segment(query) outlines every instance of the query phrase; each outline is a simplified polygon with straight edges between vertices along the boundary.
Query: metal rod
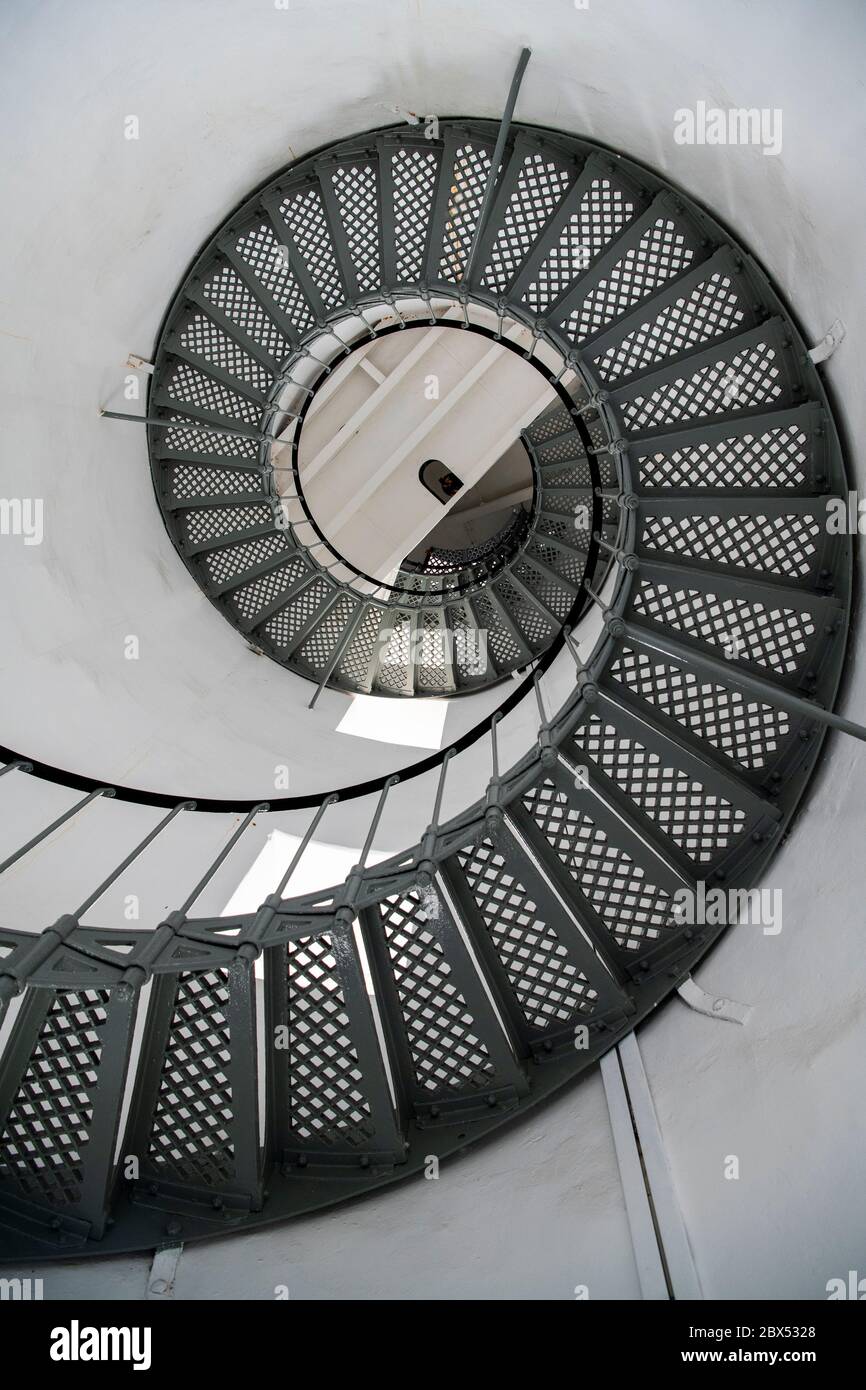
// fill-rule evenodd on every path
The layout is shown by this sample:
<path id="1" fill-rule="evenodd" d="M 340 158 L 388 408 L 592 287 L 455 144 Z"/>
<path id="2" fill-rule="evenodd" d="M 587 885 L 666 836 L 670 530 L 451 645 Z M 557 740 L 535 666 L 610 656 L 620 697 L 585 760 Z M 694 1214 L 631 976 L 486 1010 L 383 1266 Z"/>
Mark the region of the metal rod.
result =
<path id="1" fill-rule="evenodd" d="M 605 616 L 609 614 L 611 610 L 590 586 L 588 582 L 584 580 L 584 589 L 592 600 L 600 609 Z"/>
<path id="2" fill-rule="evenodd" d="M 352 316 L 358 318 L 364 326 L 370 338 L 375 339 L 378 335 L 378 330 L 376 326 L 370 324 L 366 318 L 361 308 L 355 305 L 351 305 Z M 353 347 L 358 345 L 356 342 Z"/>
<path id="3" fill-rule="evenodd" d="M 362 617 L 362 609 L 359 608 L 354 616 L 349 622 L 345 631 L 337 644 L 333 654 L 325 668 L 315 691 L 308 705 L 309 710 L 314 708 L 322 691 L 327 684 L 350 642 L 356 633 Z M 329 565 L 324 567 L 326 573 L 340 565 L 341 561 L 334 561 Z"/>
<path id="4" fill-rule="evenodd" d="M 466 261 L 462 280 L 466 282 L 470 279 L 477 250 L 489 213 L 499 168 L 501 164 L 517 97 L 524 72 L 531 55 L 530 48 L 523 48 L 512 81 L 494 149 L 489 176 L 469 254 Z"/>
<path id="5" fill-rule="evenodd" d="M 612 555 L 619 558 L 619 552 L 617 547 L 604 538 L 601 532 L 595 531 L 593 534 L 593 540 Z"/>
<path id="6" fill-rule="evenodd" d="M 541 328 L 538 326 L 541 321 L 537 321 L 533 327 L 532 332 L 532 339 L 529 347 L 524 354 L 524 358 L 528 359 L 532 357 L 534 353 L 535 346 L 541 335 Z"/>
<path id="7" fill-rule="evenodd" d="M 702 652 L 693 651 L 656 634 L 627 622 L 624 626 L 625 636 L 657 649 L 662 654 L 695 669 L 700 670 L 770 704 L 839 730 L 866 742 L 866 728 L 791 692 L 733 666 L 727 659 L 714 658 Z"/>
<path id="8" fill-rule="evenodd" d="M 19 759 L 11 762 L 0 769 L 0 777 L 4 776 L 8 773 L 17 770 L 25 772 L 31 772 L 33 767 L 32 763 Z"/>
<path id="9" fill-rule="evenodd" d="M 97 789 L 84 798 L 46 827 L 19 849 L 0 864 L 0 874 L 10 867 L 37 845 L 46 839 L 55 830 L 75 816 L 82 809 L 95 799 L 104 795 L 114 796 L 114 789 L 105 787 Z"/>
<path id="10" fill-rule="evenodd" d="M 406 321 L 403 317 L 397 305 L 396 299 L 393 294 L 387 295 L 383 293 L 382 298 L 392 312 L 399 320 L 401 327 L 405 329 L 407 325 Z"/>
<path id="11" fill-rule="evenodd" d="M 499 766 L 498 743 L 496 728 L 498 723 L 502 717 L 501 711 L 498 711 L 492 716 L 491 725 L 492 764 L 493 768 L 492 777 L 494 781 L 499 781 Z"/>
<path id="12" fill-rule="evenodd" d="M 579 649 L 572 636 L 572 631 L 570 627 L 563 628 L 563 635 L 566 643 L 575 661 L 578 675 L 584 671 L 584 666 L 579 653 Z"/>
<path id="13" fill-rule="evenodd" d="M 358 864 L 358 868 L 363 869 L 384 809 L 384 804 L 391 787 L 399 782 L 399 775 L 394 774 L 385 782 L 377 804 L 376 810 L 365 841 Z"/>
<path id="14" fill-rule="evenodd" d="M 546 727 L 548 723 L 547 715 L 544 706 L 541 688 L 541 673 L 537 672 L 533 681 L 540 717 L 542 727 Z"/>
<path id="15" fill-rule="evenodd" d="M 255 815 L 267 811 L 270 803 L 265 802 L 257 805 L 250 810 L 227 844 L 213 862 L 179 911 L 179 916 L 185 916 L 192 905 L 224 861 Z"/>
<path id="16" fill-rule="evenodd" d="M 179 420 L 168 420 L 153 416 L 123 413 L 100 409 L 99 413 L 101 417 L 167 428 L 192 428 L 216 435 L 229 435 L 246 439 L 268 439 L 272 437 L 259 431 L 245 431 L 227 426 L 217 427 L 198 420 L 194 417 L 186 416 Z M 183 408 L 178 406 L 179 412 Z"/>
<path id="17" fill-rule="evenodd" d="M 325 812 L 329 806 L 338 800 L 338 793 L 331 793 L 321 804 L 301 841 L 299 846 L 288 867 L 275 890 L 273 896 L 281 899 L 286 887 L 300 860 L 307 848 Z"/>
<path id="18" fill-rule="evenodd" d="M 566 371 L 570 370 L 577 373 L 577 359 L 573 353 L 568 353 L 565 357 L 561 368 L 554 380 L 553 384 L 559 383 Z"/>
<path id="19" fill-rule="evenodd" d="M 325 362 L 320 359 L 307 348 L 299 349 L 299 355 L 303 357 L 308 357 L 324 369 L 326 375 L 330 373 L 332 369 L 330 364 Z"/>
<path id="20" fill-rule="evenodd" d="M 196 805 L 195 801 L 189 800 L 180 803 L 167 814 L 111 873 L 99 886 L 79 907 L 73 915 L 77 921 L 104 893 L 120 876 L 130 864 L 135 861 L 181 810 L 187 809 L 194 810 Z"/>
<path id="21" fill-rule="evenodd" d="M 434 311 L 432 307 L 432 303 L 429 288 L 423 283 L 419 288 L 421 297 L 426 304 L 429 316 L 429 321 L 430 325 L 436 325 L 437 319 Z"/>
<path id="22" fill-rule="evenodd" d="M 444 756 L 441 770 L 438 782 L 430 828 L 435 830 L 438 826 L 448 765 L 456 750 L 452 747 L 447 750 Z"/>

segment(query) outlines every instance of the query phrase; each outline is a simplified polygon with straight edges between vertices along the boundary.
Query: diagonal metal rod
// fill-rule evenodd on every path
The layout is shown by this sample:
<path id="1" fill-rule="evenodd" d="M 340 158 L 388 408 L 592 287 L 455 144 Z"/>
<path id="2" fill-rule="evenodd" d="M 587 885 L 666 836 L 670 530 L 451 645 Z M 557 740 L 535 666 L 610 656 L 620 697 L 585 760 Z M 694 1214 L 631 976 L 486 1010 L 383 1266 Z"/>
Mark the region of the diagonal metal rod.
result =
<path id="1" fill-rule="evenodd" d="M 866 742 L 866 727 L 848 720 L 813 702 L 739 668 L 726 659 L 712 657 L 702 652 L 694 651 L 651 630 L 626 622 L 623 633 L 626 637 L 657 649 L 660 654 L 719 680 L 771 705 L 839 730 Z"/>
<path id="2" fill-rule="evenodd" d="M 563 630 L 563 635 L 566 643 L 575 661 L 578 675 L 584 671 L 584 666 L 580 654 L 579 649 L 573 637 L 571 628 L 566 626 Z"/>
<path id="3" fill-rule="evenodd" d="M 499 781 L 499 760 L 498 745 L 497 726 L 502 717 L 501 711 L 496 711 L 491 720 L 491 731 L 492 771 L 492 779 L 495 783 Z"/>
<path id="4" fill-rule="evenodd" d="M 220 867 L 255 816 L 269 809 L 269 803 L 265 802 L 257 805 L 251 809 L 223 849 L 212 863 L 203 877 L 186 900 L 179 911 L 179 916 L 184 917 L 192 905 Z"/>
<path id="5" fill-rule="evenodd" d="M 170 420 L 152 416 L 124 413 L 100 409 L 99 413 L 101 417 L 166 428 L 190 428 L 217 435 L 227 435 L 254 440 L 264 440 L 273 438 L 269 434 L 258 431 L 244 431 L 228 426 L 215 427 L 190 416 L 185 416 L 178 420 Z"/>
<path id="6" fill-rule="evenodd" d="M 133 849 L 126 857 L 77 909 L 73 916 L 77 921 L 89 909 L 161 833 L 166 826 L 184 809 L 194 810 L 196 805 L 195 801 L 189 800 L 180 803 L 169 812 Z"/>
<path id="7" fill-rule="evenodd" d="M 610 608 L 591 587 L 587 581 L 584 581 L 584 588 L 589 597 L 606 617 L 612 612 Z"/>
<path id="8" fill-rule="evenodd" d="M 530 48 L 523 48 L 512 81 L 494 149 L 490 171 L 473 239 L 463 272 L 462 281 L 466 282 L 470 280 L 478 248 L 489 214 L 498 173 L 503 157 L 516 101 L 523 75 L 531 54 Z"/>
<path id="9" fill-rule="evenodd" d="M 114 795 L 114 789 L 105 787 L 97 789 L 81 800 L 45 828 L 0 864 L 0 874 L 10 867 L 37 845 L 46 839 L 58 828 L 74 817 L 82 809 L 98 797 Z"/>
<path id="10" fill-rule="evenodd" d="M 541 724 L 542 728 L 546 728 L 548 723 L 547 714 L 545 710 L 542 694 L 541 685 L 541 673 L 537 672 L 533 681 L 539 712 Z"/>
<path id="11" fill-rule="evenodd" d="M 295 854 L 275 890 L 273 896 L 277 898 L 281 898 L 290 879 L 307 848 L 320 822 L 329 806 L 338 800 L 338 793 L 331 793 L 321 804 L 301 841 Z"/>
<path id="12" fill-rule="evenodd" d="M 285 415 L 290 420 L 296 420 L 301 417 L 298 413 L 287 408 L 277 405 L 272 405 L 269 409 L 273 417 L 280 415 Z M 313 394 L 311 390 L 309 394 Z"/>
<path id="13" fill-rule="evenodd" d="M 0 777 L 4 776 L 8 773 L 17 770 L 24 772 L 31 772 L 33 767 L 32 763 L 20 759 L 11 762 L 4 766 L 0 771 Z"/>
<path id="14" fill-rule="evenodd" d="M 166 816 L 162 821 L 85 901 L 74 914 L 63 914 L 58 920 L 35 935 L 14 972 L 0 972 L 0 1024 L 2 1024 L 8 1003 L 25 985 L 36 969 L 45 963 L 57 946 L 64 942 L 78 924 L 81 915 L 106 889 L 132 860 L 146 847 L 183 805 L 196 803 L 183 803 Z M 1 866 L 0 872 L 70 818 L 91 801 L 102 795 L 114 796 L 114 788 L 100 788 L 89 795 L 43 831 Z"/>
<path id="15" fill-rule="evenodd" d="M 325 668 L 315 691 L 308 704 L 309 710 L 314 708 L 320 695 L 333 674 L 337 665 L 357 631 L 362 619 L 364 611 L 363 605 L 359 605 L 358 610 L 349 620 L 345 631 L 335 647 L 333 654 Z M 323 567 L 328 571 L 339 566 L 340 561 L 333 561 L 330 565 Z"/>
<path id="16" fill-rule="evenodd" d="M 438 782 L 430 828 L 434 832 L 438 827 L 448 765 L 456 750 L 452 747 L 447 750 L 444 756 L 441 770 Z"/>
<path id="17" fill-rule="evenodd" d="M 392 786 L 396 785 L 400 780 L 399 775 L 393 774 L 384 784 L 358 863 L 358 868 L 363 869 L 383 812 L 385 801 Z"/>

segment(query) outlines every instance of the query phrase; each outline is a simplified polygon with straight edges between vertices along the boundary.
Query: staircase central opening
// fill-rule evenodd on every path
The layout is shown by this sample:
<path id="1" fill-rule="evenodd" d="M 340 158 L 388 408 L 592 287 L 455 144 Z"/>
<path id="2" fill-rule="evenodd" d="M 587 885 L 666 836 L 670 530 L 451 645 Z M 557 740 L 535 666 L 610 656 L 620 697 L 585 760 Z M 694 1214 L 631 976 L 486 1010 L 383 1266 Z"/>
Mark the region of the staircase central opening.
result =
<path id="1" fill-rule="evenodd" d="M 310 515 L 333 549 L 361 573 L 390 585 L 401 567 L 423 569 L 433 563 L 438 572 L 460 567 L 472 555 L 495 551 L 497 535 L 504 546 L 531 509 L 534 489 L 532 466 L 520 433 L 557 399 L 554 389 L 524 354 L 532 339 L 528 330 L 515 329 L 509 342 L 465 328 L 460 320 L 414 325 L 370 339 L 347 354 L 316 392 L 305 414 L 298 447 L 298 476 Z"/>

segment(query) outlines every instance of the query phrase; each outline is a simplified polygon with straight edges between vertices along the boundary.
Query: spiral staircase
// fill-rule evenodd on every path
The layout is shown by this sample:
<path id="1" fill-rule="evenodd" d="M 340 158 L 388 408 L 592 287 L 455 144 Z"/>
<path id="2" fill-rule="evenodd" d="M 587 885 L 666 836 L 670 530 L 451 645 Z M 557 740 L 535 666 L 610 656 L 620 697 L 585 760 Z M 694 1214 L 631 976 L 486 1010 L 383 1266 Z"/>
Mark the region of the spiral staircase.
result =
<path id="1" fill-rule="evenodd" d="M 167 813 L 84 903 L 39 933 L 0 929 L 0 1007 L 18 1006 L 0 1070 L 0 1244 L 4 1258 L 82 1257 L 242 1231 L 361 1195 L 458 1153 L 580 1076 L 678 987 L 729 924 L 685 925 L 673 911 L 674 894 L 705 882 L 745 888 L 759 881 L 799 805 L 829 726 L 852 728 L 832 712 L 844 656 L 850 601 L 850 538 L 827 531 L 827 499 L 847 494 L 841 450 L 824 390 L 796 325 L 758 265 L 716 220 L 645 167 L 560 131 L 466 119 L 441 121 L 436 139 L 397 127 L 358 136 L 291 165 L 235 210 L 193 262 L 162 324 L 145 421 L 156 497 L 171 539 L 196 583 L 249 643 L 317 688 L 404 698 L 468 694 L 522 672 L 505 704 L 445 753 L 425 836 L 383 863 L 366 862 L 395 776 L 384 780 L 357 868 L 330 890 L 291 897 L 291 876 L 335 797 L 320 799 L 294 861 L 255 914 L 195 916 L 195 900 L 247 827 L 290 800 L 233 805 L 239 821 L 229 843 L 183 904 L 152 929 L 82 923 L 103 892 L 174 818 L 230 808 L 71 779 L 86 795 L 146 800 Z M 359 571 L 331 543 L 306 504 L 297 448 L 308 408 L 333 368 L 368 339 L 427 323 L 485 336 L 524 356 L 558 396 L 522 433 L 534 480 L 526 519 L 486 555 L 438 556 L 423 573 L 403 566 L 392 584 Z M 461 753 L 489 737 L 491 775 L 484 797 L 442 822 L 443 783 L 460 777 Z M 537 710 L 537 738 L 512 767 L 501 768 L 496 732 L 504 710 L 529 700 Z M 6 773 L 52 777 L 55 771 L 6 749 Z M 552 670 L 572 670 L 567 697 L 550 709 Z M 476 633 L 488 636 L 483 669 L 464 658 Z"/>

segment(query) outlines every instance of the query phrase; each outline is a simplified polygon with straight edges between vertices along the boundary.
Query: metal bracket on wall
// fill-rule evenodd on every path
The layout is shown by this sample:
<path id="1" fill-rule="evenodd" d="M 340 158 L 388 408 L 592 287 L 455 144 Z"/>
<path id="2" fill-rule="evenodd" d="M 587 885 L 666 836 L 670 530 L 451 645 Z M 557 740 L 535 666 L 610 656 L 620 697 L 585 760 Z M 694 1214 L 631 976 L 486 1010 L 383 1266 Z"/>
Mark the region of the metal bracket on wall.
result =
<path id="1" fill-rule="evenodd" d="M 836 318 L 820 342 L 810 349 L 808 355 L 812 362 L 816 364 L 821 362 L 830 357 L 845 337 L 846 330 L 841 320 Z"/>
<path id="2" fill-rule="evenodd" d="M 398 105 L 383 103 L 377 105 L 382 109 L 396 115 L 409 124 L 415 126 L 423 124 L 425 138 L 433 140 L 439 140 L 439 117 L 433 113 L 422 114 L 411 111 Z"/>
<path id="3" fill-rule="evenodd" d="M 154 371 L 154 364 L 147 359 L 131 352 L 128 357 L 125 365 L 130 368 L 142 371 L 147 374 L 152 375 Z"/>
<path id="4" fill-rule="evenodd" d="M 701 988 L 690 975 L 679 987 L 677 991 L 680 998 L 691 1008 L 710 1017 L 745 1025 L 752 1013 L 752 1006 L 742 1004 L 723 996 L 715 996 Z"/>
<path id="5" fill-rule="evenodd" d="M 174 1298 L 174 1286 L 180 1259 L 183 1252 L 183 1244 L 160 1249 L 155 1252 L 148 1278 L 146 1298 L 149 1301 L 169 1300 Z"/>

